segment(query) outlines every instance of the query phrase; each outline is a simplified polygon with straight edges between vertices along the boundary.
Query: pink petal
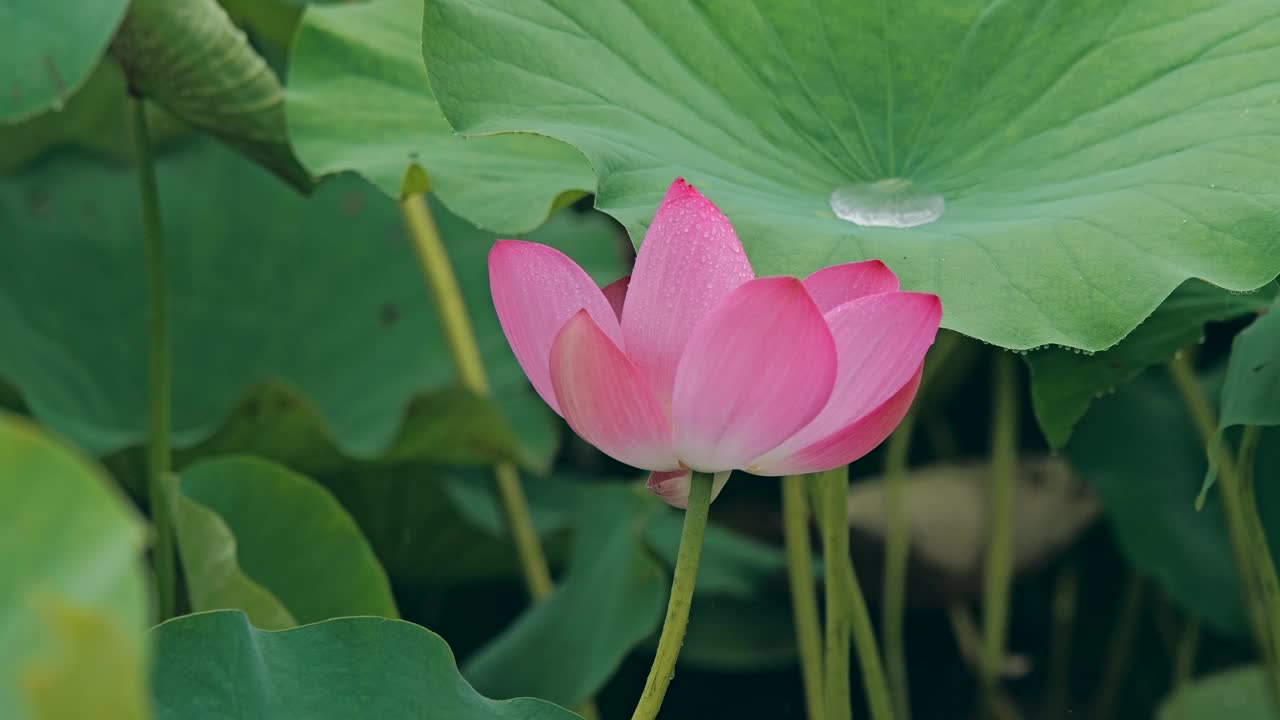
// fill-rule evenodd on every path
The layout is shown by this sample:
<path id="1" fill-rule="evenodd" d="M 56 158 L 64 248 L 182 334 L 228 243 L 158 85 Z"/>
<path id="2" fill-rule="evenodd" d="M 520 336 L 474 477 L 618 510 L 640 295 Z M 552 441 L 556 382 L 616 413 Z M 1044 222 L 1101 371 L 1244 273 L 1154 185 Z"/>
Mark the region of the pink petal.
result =
<path id="1" fill-rule="evenodd" d="M 554 338 L 571 316 L 584 308 L 611 339 L 620 344 L 622 336 L 616 315 L 602 292 L 585 272 L 569 258 L 554 248 L 535 243 L 511 240 L 498 240 L 490 252 L 488 261 L 491 293 L 496 311 L 505 335 L 520 365 L 539 394 L 556 412 L 560 413 L 549 373 L 549 355 Z"/>
<path id="2" fill-rule="evenodd" d="M 754 279 L 731 293 L 697 325 L 681 358 L 677 372 L 672 408 L 675 443 L 680 460 L 693 469 L 714 472 L 740 467 L 773 448 L 811 421 L 827 402 L 835 380 L 836 352 L 830 329 L 801 283 L 793 278 Z"/>
<path id="3" fill-rule="evenodd" d="M 896 428 L 908 411 L 918 389 L 922 366 L 908 382 L 896 393 L 875 409 L 852 423 L 799 450 L 772 459 L 762 458 L 746 469 L 753 474 L 769 476 L 791 475 L 823 471 L 852 463 L 879 445 Z"/>
<path id="4" fill-rule="evenodd" d="M 838 306 L 855 299 L 869 295 L 899 291 L 898 278 L 879 259 L 826 267 L 815 272 L 803 280 L 805 288 L 824 314 Z"/>
<path id="5" fill-rule="evenodd" d="M 689 496 L 691 488 L 691 471 L 686 468 L 676 470 L 651 473 L 647 483 L 647 489 L 657 495 L 666 503 L 676 508 L 687 509 Z M 715 473 L 713 480 L 712 495 L 711 500 L 715 501 L 729 478 L 731 471 Z"/>
<path id="6" fill-rule="evenodd" d="M 846 430 L 884 403 L 906 385 L 918 371 L 936 335 L 942 312 L 939 299 L 931 294 L 894 292 L 864 297 L 840 306 L 824 315 L 837 345 L 838 371 L 830 402 L 810 424 L 753 464 L 763 468 L 772 467 L 785 457 Z"/>
<path id="7" fill-rule="evenodd" d="M 649 380 L 661 402 L 669 404 L 675 382 L 676 368 L 682 351 L 696 323 L 727 294 L 755 276 L 740 243 L 728 219 L 709 201 L 681 179 L 677 179 L 670 187 L 645 235 L 636 260 L 621 322 L 628 354 Z"/>
<path id="8" fill-rule="evenodd" d="M 584 310 L 575 314 L 556 337 L 550 353 L 550 372 L 556 398 L 564 418 L 577 434 L 610 456 L 626 464 L 650 470 L 670 470 L 678 467 L 672 448 L 670 420 L 637 368 Z"/>
<path id="9" fill-rule="evenodd" d="M 620 321 L 623 311 L 624 303 L 630 280 L 630 276 L 625 276 L 601 288 L 602 292 Z"/>

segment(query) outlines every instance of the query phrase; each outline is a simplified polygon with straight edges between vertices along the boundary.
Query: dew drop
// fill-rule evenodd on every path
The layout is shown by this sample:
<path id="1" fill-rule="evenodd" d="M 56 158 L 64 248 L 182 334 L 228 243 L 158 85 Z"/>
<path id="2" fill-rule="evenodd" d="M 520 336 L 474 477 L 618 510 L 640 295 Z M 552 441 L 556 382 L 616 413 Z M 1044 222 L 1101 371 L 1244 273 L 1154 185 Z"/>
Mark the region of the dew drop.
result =
<path id="1" fill-rule="evenodd" d="M 831 208 L 837 217 L 857 225 L 873 227 L 909 228 L 933 222 L 941 217 L 945 209 L 945 202 L 942 197 L 905 179 L 894 178 L 874 182 L 845 185 L 834 190 L 830 197 Z"/>

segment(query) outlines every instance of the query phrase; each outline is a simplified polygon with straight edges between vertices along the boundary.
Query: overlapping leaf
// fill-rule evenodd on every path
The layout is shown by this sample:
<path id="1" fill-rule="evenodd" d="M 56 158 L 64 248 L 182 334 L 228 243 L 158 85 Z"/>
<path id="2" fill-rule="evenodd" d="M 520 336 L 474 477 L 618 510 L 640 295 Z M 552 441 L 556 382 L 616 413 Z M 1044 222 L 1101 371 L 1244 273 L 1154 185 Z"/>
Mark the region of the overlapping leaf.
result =
<path id="1" fill-rule="evenodd" d="M 361 531 L 333 496 L 313 481 L 275 464 L 249 457 L 215 459 L 184 470 L 179 487 L 176 530 L 192 610 L 238 609 L 244 611 L 256 628 L 273 630 L 342 616 L 363 615 L 399 617 L 388 580 Z"/>
<path id="2" fill-rule="evenodd" d="M 1037 420 L 1051 446 L 1057 448 L 1065 446 L 1073 428 L 1087 410 L 1092 400 L 1130 381 L 1146 368 L 1172 359 L 1177 352 L 1201 338 L 1205 322 L 1226 320 L 1267 308 L 1275 298 L 1275 286 L 1269 286 L 1260 292 L 1247 294 L 1232 293 L 1200 281 L 1188 281 L 1163 302 L 1155 312 L 1118 344 L 1102 352 L 1087 354 L 1062 348 L 1046 349 L 1029 353 L 1025 358 L 1030 371 L 1032 400 Z"/>
<path id="3" fill-rule="evenodd" d="M 11 0 L 0 7 L 0 89 L 0 123 L 19 121 L 51 108 L 59 109 L 88 78 L 105 51 L 128 6 L 128 0 L 78 0 L 74 2 L 48 3 L 41 0 Z"/>
<path id="4" fill-rule="evenodd" d="M 1222 389 L 1219 426 L 1208 451 L 1210 467 L 1202 492 L 1206 492 L 1213 482 L 1219 450 L 1224 433 L 1230 427 L 1240 425 L 1271 426 L 1280 424 L 1280 312 L 1274 307 L 1235 337 Z"/>
<path id="5" fill-rule="evenodd" d="M 525 232 L 541 224 L 552 209 L 593 189 L 595 181 L 583 156 L 568 145 L 531 134 L 470 139 L 457 138 L 441 114 L 428 82 L 421 46 L 422 0 L 373 0 L 366 2 L 326 6 L 314 5 L 306 9 L 292 48 L 287 98 L 287 113 L 291 141 L 306 167 L 318 175 L 354 169 L 392 198 L 430 187 L 447 207 L 478 226 L 504 233 Z M 411 166 L 415 169 L 406 187 L 406 175 Z"/>
<path id="6" fill-rule="evenodd" d="M 1280 185 L 1280 7 L 1269 0 L 1024 0 L 996 3 L 979 0 L 670 3 L 660 0 L 427 0 L 423 52 L 436 96 L 454 128 L 471 135 L 526 130 L 565 140 L 584 152 L 598 176 L 597 205 L 622 220 L 637 243 L 666 184 L 683 174 L 728 213 L 759 272 L 801 274 L 838 262 L 881 257 L 908 288 L 941 294 L 947 327 L 1008 348 L 1055 344 L 1101 351 L 1124 337 L 1185 279 L 1196 276 L 1236 291 L 1257 288 L 1280 272 L 1280 246 L 1274 242 Z M 900 224 L 914 211 L 945 209 L 938 221 L 909 228 L 855 225 L 837 217 L 831 195 L 851 183 L 880 183 L 839 211 L 850 218 L 877 212 Z"/>
<path id="7" fill-rule="evenodd" d="M 403 621 L 372 618 L 343 618 L 278 632 L 255 630 L 243 614 L 229 610 L 185 616 L 168 622 L 152 631 L 156 656 L 152 679 L 156 717 L 165 720 L 219 716 L 247 720 L 271 720 L 289 717 L 317 720 L 346 720 L 353 717 L 419 718 L 430 720 L 573 720 L 579 716 L 541 700 L 492 701 L 481 696 L 459 676 L 453 656 L 445 640 L 425 629 Z"/>

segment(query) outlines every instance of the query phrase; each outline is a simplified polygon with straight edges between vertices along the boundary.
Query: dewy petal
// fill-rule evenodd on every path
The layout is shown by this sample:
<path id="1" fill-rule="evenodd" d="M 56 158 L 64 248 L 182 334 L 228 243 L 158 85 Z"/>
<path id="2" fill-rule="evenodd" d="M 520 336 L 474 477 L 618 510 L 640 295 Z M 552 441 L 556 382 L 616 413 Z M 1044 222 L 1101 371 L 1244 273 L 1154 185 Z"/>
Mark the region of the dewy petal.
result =
<path id="1" fill-rule="evenodd" d="M 791 453 L 782 455 L 770 454 L 752 464 L 748 471 L 758 475 L 777 476 L 817 472 L 845 465 L 857 460 L 880 444 L 896 428 L 908 411 L 918 389 L 923 364 L 909 381 L 891 397 L 869 413 L 841 429 Z"/>
<path id="2" fill-rule="evenodd" d="M 899 280 L 879 259 L 826 267 L 813 273 L 803 280 L 804 286 L 823 314 L 842 304 L 861 297 L 899 290 Z"/>
<path id="3" fill-rule="evenodd" d="M 828 404 L 814 420 L 785 442 L 751 464 L 759 468 L 768 468 L 779 464 L 781 459 L 837 434 L 842 435 L 862 418 L 878 408 L 907 384 L 918 371 L 928 349 L 933 343 L 942 314 L 941 305 L 937 297 L 929 294 L 892 292 L 860 298 L 842 305 L 827 313 L 825 317 L 836 343 L 838 358 L 837 379 Z M 835 465 L 853 461 L 853 457 Z"/>
<path id="4" fill-rule="evenodd" d="M 621 321 L 627 353 L 649 380 L 661 402 L 668 404 L 673 391 L 677 364 L 695 324 L 734 289 L 753 278 L 754 274 L 734 230 L 726 217 L 708 200 L 681 179 L 677 179 L 670 187 L 660 205 L 639 249 Z"/>
<path id="5" fill-rule="evenodd" d="M 585 309 L 608 337 L 620 344 L 622 338 L 616 315 L 602 292 L 585 272 L 569 258 L 554 248 L 536 243 L 499 239 L 490 252 L 488 260 L 491 295 L 502 329 L 518 361 L 536 390 L 556 412 L 560 412 L 552 385 L 548 366 L 551 347 L 558 332 L 577 311 Z"/>
<path id="6" fill-rule="evenodd" d="M 550 373 L 555 395 L 563 416 L 576 433 L 608 455 L 628 465 L 651 470 L 670 470 L 678 467 L 672 448 L 670 420 L 637 368 L 601 329 L 584 309 L 575 314 L 556 337 L 550 353 Z"/>
<path id="7" fill-rule="evenodd" d="M 781 443 L 812 420 L 827 402 L 835 380 L 836 350 L 828 325 L 800 282 L 790 277 L 752 280 L 731 293 L 698 324 L 679 362 L 672 406 L 674 439 L 679 459 L 692 469 L 713 472 L 740 467 Z"/>
<path id="8" fill-rule="evenodd" d="M 621 319 L 625 300 L 630 280 L 630 275 L 621 278 L 603 287 L 602 292 L 605 297 L 614 311 L 620 322 Z"/>
<path id="9" fill-rule="evenodd" d="M 647 489 L 660 497 L 663 501 L 672 506 L 681 509 L 687 509 L 691 486 L 691 471 L 685 468 L 672 471 L 652 472 L 647 483 Z M 729 478 L 731 471 L 725 471 L 714 474 L 711 500 L 715 501 Z"/>

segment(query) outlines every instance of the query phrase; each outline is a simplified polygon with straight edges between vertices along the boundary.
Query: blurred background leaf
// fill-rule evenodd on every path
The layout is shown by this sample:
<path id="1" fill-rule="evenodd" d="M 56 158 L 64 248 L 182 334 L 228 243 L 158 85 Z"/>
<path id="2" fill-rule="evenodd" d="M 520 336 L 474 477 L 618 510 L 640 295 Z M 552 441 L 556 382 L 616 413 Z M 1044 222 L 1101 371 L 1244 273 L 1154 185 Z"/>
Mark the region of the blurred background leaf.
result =
<path id="1" fill-rule="evenodd" d="M 207 460 L 184 470 L 180 481 L 176 530 L 192 610 L 241 609 L 257 628 L 277 629 L 344 616 L 368 615 L 396 618 L 398 613 L 387 577 L 357 524 L 328 491 L 308 478 L 273 463 L 245 456 Z"/>
<path id="2" fill-rule="evenodd" d="M 528 609 L 500 635 L 470 657 L 463 667 L 464 675 L 484 694 L 495 697 L 535 696 L 573 708 L 589 698 L 614 674 L 625 655 L 659 628 L 670 587 L 665 573 L 645 548 L 645 527 L 658 507 L 637 488 L 622 486 L 599 486 L 581 491 L 577 499 L 574 547 L 568 566 L 550 598 Z"/>
<path id="3" fill-rule="evenodd" d="M 1078 426 L 1067 452 L 1080 474 L 1093 483 L 1102 498 L 1106 515 L 1124 552 L 1137 571 L 1152 578 L 1179 608 L 1221 633 L 1242 634 L 1248 629 L 1240 602 L 1237 577 L 1219 497 L 1211 493 L 1203 509 L 1196 511 L 1195 502 L 1207 464 L 1204 448 L 1165 372 L 1158 368 L 1097 402 Z M 1280 540 L 1280 489 L 1261 482 L 1258 491 L 1259 511 L 1273 544 Z M 1272 477 L 1280 465 L 1280 452 L 1262 452 L 1258 459 L 1258 477 Z M 1220 371 L 1207 374 L 1202 381 L 1207 394 L 1215 397 L 1223 379 Z M 1264 448 L 1280 440 L 1280 435 L 1273 430 L 1261 441 Z"/>
<path id="4" fill-rule="evenodd" d="M 0 719 L 45 718 L 56 720 L 93 716 L 111 720 L 129 720 L 146 716 L 143 630 L 148 616 L 143 556 L 145 532 L 142 523 L 98 467 L 24 420 L 0 413 Z"/>
<path id="5" fill-rule="evenodd" d="M 71 0 L 67 2 L 49 3 L 42 0 L 8 0 L 0 8 L 0 77 L 0 123 L 12 123 L 34 116 L 48 109 L 60 110 L 90 75 L 104 53 L 129 4 L 129 0 Z"/>
<path id="6" fill-rule="evenodd" d="M 185 448 L 214 436 L 236 409 L 256 402 L 250 391 L 277 382 L 307 402 L 257 404 L 256 409 L 280 410 L 292 426 L 289 458 L 335 453 L 318 441 L 297 448 L 298 436 L 329 439 L 344 456 L 371 459 L 391 450 L 404 456 L 485 463 L 501 456 L 544 468 L 556 446 L 550 412 L 535 401 L 503 338 L 489 299 L 485 258 L 492 238 L 440 208 L 439 221 L 457 267 L 494 386 L 498 411 L 452 392 L 454 372 L 393 203 L 356 178 L 336 178 L 310 199 L 301 199 L 260 170 L 205 140 L 164 155 L 158 163 L 166 230 L 173 239 L 171 254 L 176 443 Z M 33 415 L 97 455 L 140 444 L 144 426 L 143 285 L 140 278 L 140 221 L 131 169 L 62 153 L 0 182 L 0 320 L 0 373 L 17 388 Z M 601 216 L 566 213 L 532 237 L 567 251 L 603 283 L 623 274 L 622 255 L 612 225 Z M 397 434 L 408 407 L 416 418 L 408 425 L 436 433 L 427 444 Z M 235 415 L 238 421 L 266 422 L 252 410 Z M 222 452 L 237 450 L 225 434 L 213 449 Z M 475 423 L 475 417 L 496 418 L 499 412 L 513 431 L 496 422 Z M 461 446 L 454 430 L 465 429 L 469 447 Z M 509 446 L 510 431 L 522 442 Z M 252 450 L 270 455 L 258 442 Z"/>
<path id="7" fill-rule="evenodd" d="M 1221 672 L 1198 679 L 1167 699 L 1158 712 L 1158 720 L 1217 720 L 1229 718 L 1243 720 L 1274 720 L 1277 716 L 1265 678 L 1263 666 L 1248 666 Z"/>

